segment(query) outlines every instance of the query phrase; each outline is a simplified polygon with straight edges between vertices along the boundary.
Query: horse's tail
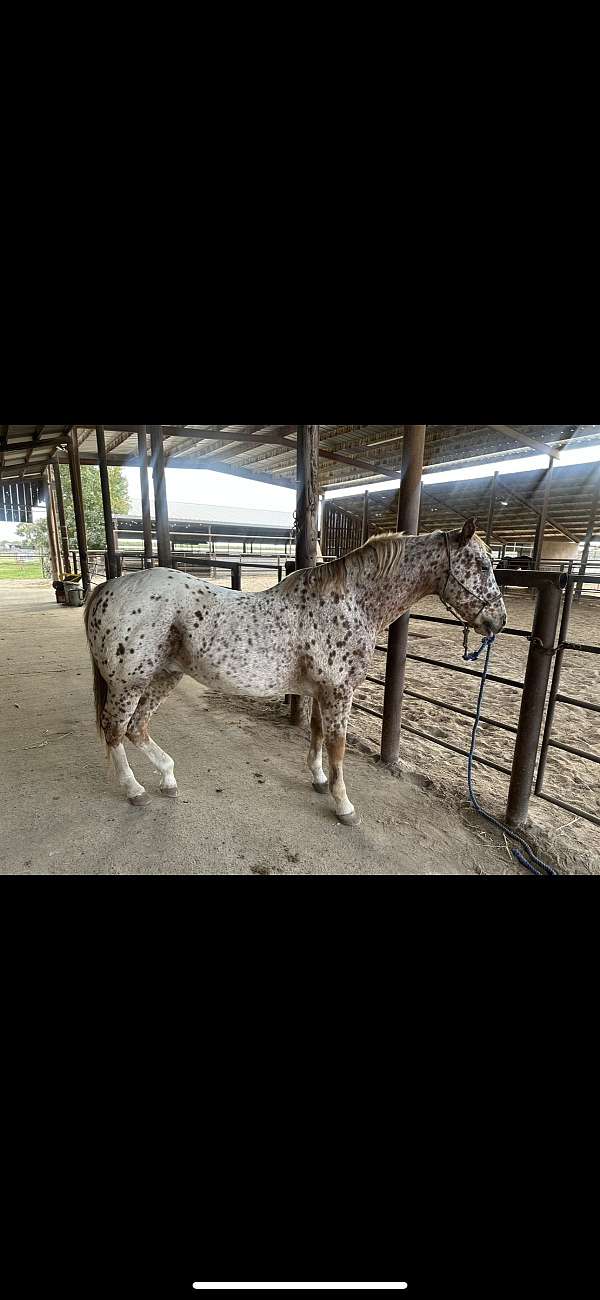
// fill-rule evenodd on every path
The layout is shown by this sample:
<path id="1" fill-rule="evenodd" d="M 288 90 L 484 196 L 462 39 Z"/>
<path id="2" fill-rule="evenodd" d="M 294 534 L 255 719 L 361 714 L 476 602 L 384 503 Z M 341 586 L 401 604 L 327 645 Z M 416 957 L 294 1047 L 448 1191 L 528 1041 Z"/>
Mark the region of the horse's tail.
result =
<path id="1" fill-rule="evenodd" d="M 92 589 L 88 598 L 85 609 L 84 617 L 86 632 L 93 670 L 93 682 L 97 729 L 99 733 L 103 736 L 102 719 L 108 693 L 108 685 L 101 674 L 94 657 L 89 638 L 89 622 L 92 610 L 92 606 L 97 596 L 103 589 L 106 583 Z"/>

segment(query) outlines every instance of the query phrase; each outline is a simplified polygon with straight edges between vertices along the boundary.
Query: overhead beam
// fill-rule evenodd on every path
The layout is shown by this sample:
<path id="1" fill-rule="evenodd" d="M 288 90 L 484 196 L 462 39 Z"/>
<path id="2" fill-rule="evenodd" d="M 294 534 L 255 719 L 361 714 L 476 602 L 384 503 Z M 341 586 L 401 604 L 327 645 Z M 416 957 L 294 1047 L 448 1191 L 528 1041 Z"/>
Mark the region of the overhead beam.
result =
<path id="1" fill-rule="evenodd" d="M 515 499 L 523 505 L 539 518 L 542 513 L 532 503 L 509 487 L 504 480 L 504 489 Z M 566 537 L 569 541 L 576 542 L 577 540 L 552 517 L 546 514 L 546 522 L 550 524 Z"/>
<path id="2" fill-rule="evenodd" d="M 30 448 L 26 455 L 24 464 L 28 465 L 34 450 L 35 450 L 39 443 L 39 441 L 43 432 L 44 426 L 37 426 L 35 433 L 33 436 Z"/>
<path id="3" fill-rule="evenodd" d="M 188 457 L 170 459 L 167 468 L 172 469 L 208 469 L 257 482 L 262 482 L 270 485 L 283 486 L 295 490 L 297 480 L 280 477 L 275 479 L 264 474 L 253 473 L 217 460 L 203 461 Z M 138 454 L 130 456 L 114 454 L 108 458 L 108 464 L 134 468 L 139 467 L 140 462 Z M 91 454 L 82 454 L 80 463 L 98 465 L 98 456 Z M 61 456 L 61 463 L 67 463 L 67 457 Z"/>
<path id="4" fill-rule="evenodd" d="M 546 444 L 532 437 L 531 435 L 522 433 L 511 426 L 497 425 L 489 425 L 488 427 L 512 440 L 516 441 L 527 448 L 533 448 L 555 460 L 560 460 L 560 452 Z"/>

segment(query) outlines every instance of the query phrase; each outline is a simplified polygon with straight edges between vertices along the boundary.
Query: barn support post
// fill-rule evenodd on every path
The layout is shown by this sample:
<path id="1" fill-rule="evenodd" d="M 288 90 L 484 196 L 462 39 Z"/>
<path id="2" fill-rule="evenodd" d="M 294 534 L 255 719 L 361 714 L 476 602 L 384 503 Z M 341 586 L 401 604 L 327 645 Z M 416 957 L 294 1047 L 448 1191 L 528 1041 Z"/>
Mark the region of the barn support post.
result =
<path id="1" fill-rule="evenodd" d="M 48 466 L 48 474 L 50 493 L 51 510 L 57 560 L 58 578 L 61 579 L 65 576 L 63 569 L 60 542 L 60 533 L 58 521 L 56 498 L 53 473 L 50 463 Z"/>
<path id="2" fill-rule="evenodd" d="M 144 540 L 144 568 L 151 568 L 153 564 L 153 551 L 152 528 L 148 473 L 147 450 L 147 429 L 145 425 L 138 427 L 138 446 L 143 528 Z"/>
<path id="3" fill-rule="evenodd" d="M 116 555 L 115 540 L 112 511 L 104 426 L 96 426 L 96 432 L 102 496 L 107 556 L 107 572 L 110 579 L 118 577 L 118 563 Z"/>
<path id="4" fill-rule="evenodd" d="M 514 751 L 505 821 L 512 827 L 524 826 L 527 820 L 547 690 L 551 667 L 562 592 L 561 584 L 565 585 L 565 578 L 557 576 L 539 584 L 535 610 Z"/>
<path id="5" fill-rule="evenodd" d="M 364 494 L 363 506 L 362 525 L 361 544 L 363 545 L 367 542 L 369 535 L 368 503 L 368 491 L 366 488 Z"/>
<path id="6" fill-rule="evenodd" d="M 89 593 L 91 586 L 83 498 L 77 429 L 75 425 L 68 438 L 67 443 L 71 485 L 74 507 L 80 570 L 83 582 L 84 598 Z"/>
<path id="7" fill-rule="evenodd" d="M 54 477 L 59 526 L 60 528 L 60 539 L 63 561 L 63 567 L 65 576 L 70 572 L 70 558 L 68 529 L 66 520 L 63 491 L 60 470 L 58 453 L 53 457 Z"/>
<path id="8" fill-rule="evenodd" d="M 588 560 L 590 548 L 595 528 L 595 520 L 600 500 L 600 465 L 596 472 L 596 479 L 589 519 L 588 526 L 584 542 L 580 571 L 580 577 L 583 577 Z M 583 583 L 578 581 L 575 596 L 576 601 L 580 600 L 583 589 Z"/>
<path id="9" fill-rule="evenodd" d="M 49 468 L 46 473 L 46 484 L 47 488 L 46 503 L 47 527 L 48 531 L 50 560 L 53 581 L 58 581 L 61 577 L 58 547 L 58 541 L 55 528 L 55 522 L 53 514 L 52 491 L 50 472 Z"/>
<path id="10" fill-rule="evenodd" d="M 533 564 L 534 570 L 539 570 L 541 563 L 544 541 L 545 529 L 547 520 L 549 500 L 554 462 L 552 460 L 544 476 L 544 492 L 541 510 L 536 529 L 533 556 Z"/>
<path id="11" fill-rule="evenodd" d="M 154 488 L 157 542 L 158 546 L 158 562 L 160 567 L 172 567 L 172 561 L 166 483 L 162 426 L 148 426 L 151 439 L 153 483 Z"/>
<path id="12" fill-rule="evenodd" d="M 296 566 L 299 570 L 316 566 L 318 531 L 318 519 L 319 435 L 319 425 L 300 425 L 297 429 L 297 496 L 296 519 Z M 308 697 L 292 696 L 290 719 L 293 725 L 302 725 L 308 720 L 311 703 Z"/>
<path id="13" fill-rule="evenodd" d="M 388 637 L 388 647 L 381 744 L 381 759 L 386 764 L 393 767 L 398 761 L 408 638 L 409 612 L 390 626 Z M 418 529 L 426 426 L 407 425 L 404 433 L 400 491 L 399 495 L 397 531 L 415 535 Z"/>
<path id="14" fill-rule="evenodd" d="M 493 528 L 497 489 L 497 485 L 499 474 L 495 471 L 492 480 L 490 494 L 490 498 L 486 531 L 486 544 L 490 546 L 493 533 Z"/>

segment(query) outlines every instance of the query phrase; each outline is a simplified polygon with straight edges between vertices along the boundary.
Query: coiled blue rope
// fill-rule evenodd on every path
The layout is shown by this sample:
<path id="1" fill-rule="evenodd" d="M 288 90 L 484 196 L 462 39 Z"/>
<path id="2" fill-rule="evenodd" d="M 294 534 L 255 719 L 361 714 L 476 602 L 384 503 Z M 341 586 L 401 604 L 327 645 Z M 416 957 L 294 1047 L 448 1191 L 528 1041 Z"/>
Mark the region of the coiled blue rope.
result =
<path id="1" fill-rule="evenodd" d="M 522 847 L 526 852 L 527 856 L 519 849 L 511 846 L 511 851 L 516 860 L 533 874 L 540 876 L 547 875 L 556 876 L 560 875 L 556 868 L 542 861 L 533 851 L 525 839 L 513 830 L 485 811 L 478 802 L 473 789 L 472 773 L 477 732 L 480 720 L 480 715 L 492 646 L 495 639 L 493 635 L 483 641 L 478 650 L 468 654 L 466 628 L 463 659 L 474 662 L 486 649 L 486 657 L 481 678 L 479 693 L 468 761 L 468 781 L 469 799 L 476 812 Z"/>

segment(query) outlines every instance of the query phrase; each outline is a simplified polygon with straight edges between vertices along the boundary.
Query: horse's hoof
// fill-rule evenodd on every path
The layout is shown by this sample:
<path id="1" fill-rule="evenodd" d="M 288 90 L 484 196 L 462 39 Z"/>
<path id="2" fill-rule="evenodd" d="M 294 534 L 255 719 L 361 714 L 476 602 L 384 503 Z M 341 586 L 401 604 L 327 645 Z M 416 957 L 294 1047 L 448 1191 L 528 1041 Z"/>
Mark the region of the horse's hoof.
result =
<path id="1" fill-rule="evenodd" d="M 134 797 L 130 797 L 128 801 L 132 806 L 137 807 L 141 807 L 145 806 L 150 803 L 150 796 L 145 792 L 138 796 Z"/>
<path id="2" fill-rule="evenodd" d="M 160 787 L 160 794 L 165 797 L 174 798 L 178 798 L 178 789 L 176 785 L 171 787 Z"/>
<path id="3" fill-rule="evenodd" d="M 329 788 L 329 783 L 327 779 L 324 783 L 319 783 L 313 782 L 313 788 L 317 793 L 322 794 L 328 792 Z"/>
<path id="4" fill-rule="evenodd" d="M 346 815 L 336 814 L 338 822 L 343 825 L 346 826 L 356 827 L 360 825 L 362 821 L 362 817 L 358 813 L 354 812 Z"/>

